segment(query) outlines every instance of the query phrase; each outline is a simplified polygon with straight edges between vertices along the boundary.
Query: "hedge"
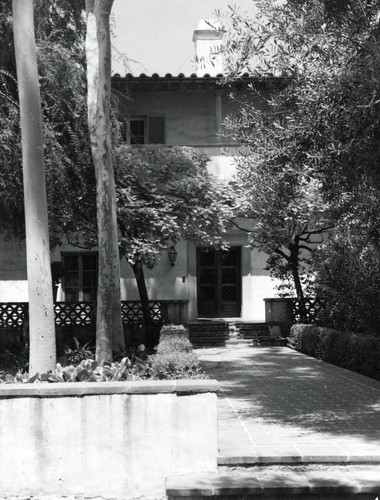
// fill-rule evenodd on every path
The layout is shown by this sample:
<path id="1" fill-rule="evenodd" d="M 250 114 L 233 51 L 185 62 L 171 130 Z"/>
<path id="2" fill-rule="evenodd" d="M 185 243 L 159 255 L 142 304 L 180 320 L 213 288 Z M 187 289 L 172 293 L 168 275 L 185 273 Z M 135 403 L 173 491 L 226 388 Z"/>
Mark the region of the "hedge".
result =
<path id="1" fill-rule="evenodd" d="M 161 328 L 159 344 L 156 349 L 156 354 L 150 357 L 150 366 L 152 378 L 157 379 L 201 379 L 206 377 L 200 367 L 198 356 L 193 352 L 193 348 L 188 338 L 187 332 L 183 325 L 168 325 Z"/>
<path id="2" fill-rule="evenodd" d="M 380 338 L 368 335 L 349 333 L 312 325 L 298 324 L 292 326 L 290 335 L 288 339 L 290 347 L 298 351 L 321 360 L 356 372 L 380 381 Z"/>

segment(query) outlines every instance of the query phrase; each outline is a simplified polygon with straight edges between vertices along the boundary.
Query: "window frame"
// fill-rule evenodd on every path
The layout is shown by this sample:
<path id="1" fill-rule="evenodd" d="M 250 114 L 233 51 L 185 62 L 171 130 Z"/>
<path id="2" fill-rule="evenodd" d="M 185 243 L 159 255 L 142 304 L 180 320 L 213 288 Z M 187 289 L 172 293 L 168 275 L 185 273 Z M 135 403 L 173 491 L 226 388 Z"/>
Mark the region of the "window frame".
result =
<path id="1" fill-rule="evenodd" d="M 78 286 L 76 287 L 78 290 L 78 298 L 73 302 L 92 302 L 96 299 L 96 295 L 98 286 L 98 252 L 61 252 L 61 261 L 64 267 L 65 274 L 62 280 L 62 296 L 63 302 L 67 302 L 66 291 L 66 273 L 70 272 L 66 266 L 65 261 L 66 257 L 77 257 L 78 269 L 77 268 L 78 275 Z M 84 299 L 85 288 L 84 283 L 84 271 L 91 271 L 96 273 L 95 282 L 95 287 L 86 287 L 92 289 L 94 295 L 95 295 L 94 299 L 89 301 Z M 83 258 L 88 256 L 95 257 L 95 269 L 84 269 Z"/>
<path id="2" fill-rule="evenodd" d="M 153 115 L 130 115 L 126 118 L 125 123 L 125 129 L 126 131 L 125 136 L 125 140 L 128 145 L 138 145 L 161 144 L 166 144 L 166 119 L 165 115 L 161 114 Z M 162 129 L 164 141 L 161 143 L 152 143 L 150 139 L 150 133 L 149 126 L 150 118 L 163 118 L 163 131 Z M 142 121 L 144 124 L 144 144 L 131 144 L 131 127 L 130 125 L 132 121 Z"/>

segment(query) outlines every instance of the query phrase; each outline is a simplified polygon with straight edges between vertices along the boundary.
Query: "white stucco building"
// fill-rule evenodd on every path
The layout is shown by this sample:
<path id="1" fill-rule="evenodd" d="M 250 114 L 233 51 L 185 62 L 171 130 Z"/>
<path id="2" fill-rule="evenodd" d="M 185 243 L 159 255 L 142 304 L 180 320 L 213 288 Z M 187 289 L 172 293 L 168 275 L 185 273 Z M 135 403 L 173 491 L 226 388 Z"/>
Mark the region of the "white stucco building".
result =
<path id="1" fill-rule="evenodd" d="M 233 156 L 236 152 L 236 147 L 220 135 L 224 118 L 239 112 L 238 104 L 229 98 L 230 90 L 221 85 L 223 66 L 222 57 L 219 50 L 223 35 L 211 21 L 201 21 L 193 36 L 197 55 L 198 67 L 193 75 L 130 75 L 113 77 L 113 87 L 122 92 L 128 91 L 130 98 L 121 110 L 121 118 L 126 124 L 126 141 L 132 144 L 159 144 L 191 146 L 208 155 L 210 171 L 219 177 L 227 178 L 234 174 Z M 265 320 L 264 298 L 275 296 L 274 284 L 265 268 L 266 256 L 248 247 L 246 233 L 231 227 L 227 237 L 231 249 L 224 253 L 214 250 L 205 251 L 190 242 L 182 241 L 177 246 L 177 257 L 175 265 L 171 266 L 167 255 L 163 254 L 154 270 L 144 270 L 150 300 L 181 302 L 181 320 L 189 321 L 204 317 L 233 317 L 257 322 Z M 63 263 L 70 273 L 58 288 L 57 300 L 69 302 L 93 300 L 96 287 L 96 252 L 86 252 L 68 245 L 62 245 L 52 256 L 53 261 Z M 28 302 L 27 291 L 25 253 L 23 245 L 13 242 L 2 242 L 0 256 L 0 302 Z M 122 300 L 138 300 L 139 296 L 133 273 L 129 265 L 123 260 L 121 266 L 121 284 Z M 234 91 L 244 92 L 249 84 L 259 86 L 265 93 L 265 82 L 252 79 L 247 74 L 234 84 Z M 257 100 L 257 106 L 263 105 Z"/>

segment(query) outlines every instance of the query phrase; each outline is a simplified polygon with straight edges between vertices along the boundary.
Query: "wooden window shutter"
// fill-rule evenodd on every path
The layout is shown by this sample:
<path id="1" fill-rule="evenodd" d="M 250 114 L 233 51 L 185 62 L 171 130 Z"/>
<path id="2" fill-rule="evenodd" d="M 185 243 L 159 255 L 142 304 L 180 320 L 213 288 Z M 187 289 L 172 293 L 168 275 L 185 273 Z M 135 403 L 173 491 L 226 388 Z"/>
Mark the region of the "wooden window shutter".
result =
<path id="1" fill-rule="evenodd" d="M 148 143 L 153 144 L 165 144 L 165 121 L 164 117 L 148 117 Z"/>

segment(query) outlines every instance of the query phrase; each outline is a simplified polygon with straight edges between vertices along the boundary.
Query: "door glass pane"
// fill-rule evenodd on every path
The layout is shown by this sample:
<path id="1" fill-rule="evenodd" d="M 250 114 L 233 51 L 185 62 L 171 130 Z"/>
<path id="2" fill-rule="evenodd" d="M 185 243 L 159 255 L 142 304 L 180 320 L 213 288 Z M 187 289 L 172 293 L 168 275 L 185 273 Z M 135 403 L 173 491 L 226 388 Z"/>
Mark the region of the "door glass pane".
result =
<path id="1" fill-rule="evenodd" d="M 96 297 L 96 289 L 92 288 L 84 288 L 83 291 L 83 301 L 95 301 Z"/>
<path id="2" fill-rule="evenodd" d="M 79 299 L 79 290 L 74 288 L 65 288 L 65 302 L 77 302 Z"/>
<path id="3" fill-rule="evenodd" d="M 87 272 L 83 272 L 83 287 L 96 287 L 96 272 L 94 271 L 85 271 Z"/>
<path id="4" fill-rule="evenodd" d="M 237 287 L 235 286 L 223 286 L 222 293 L 222 300 L 225 301 L 237 301 L 238 297 L 237 291 Z"/>
<path id="5" fill-rule="evenodd" d="M 66 288 L 75 289 L 73 288 L 79 289 L 79 274 L 76 272 L 67 272 L 65 276 L 65 288 Z"/>
<path id="6" fill-rule="evenodd" d="M 237 282 L 237 275 L 236 268 L 228 269 L 230 268 L 223 268 L 222 271 L 222 280 L 223 284 L 233 284 Z"/>
<path id="7" fill-rule="evenodd" d="M 68 272 L 69 271 L 78 270 L 78 256 L 76 255 L 65 255 L 64 258 L 64 266 Z"/>
<path id="8" fill-rule="evenodd" d="M 212 268 L 215 264 L 215 252 L 213 251 L 206 251 L 202 250 L 200 254 L 200 265 L 203 267 L 208 266 L 212 266 Z"/>
<path id="9" fill-rule="evenodd" d="M 202 286 L 200 291 L 201 297 L 201 301 L 208 302 L 214 302 L 216 298 L 216 288 L 213 286 Z"/>
<path id="10" fill-rule="evenodd" d="M 203 269 L 200 273 L 200 284 L 202 285 L 211 284 L 215 286 L 216 286 L 216 276 L 215 269 Z"/>
<path id="11" fill-rule="evenodd" d="M 83 255 L 82 258 L 83 266 L 83 270 L 92 270 L 96 271 L 97 267 L 97 260 L 96 255 Z"/>
<path id="12" fill-rule="evenodd" d="M 223 251 L 221 255 L 222 265 L 225 266 L 236 266 L 237 262 L 237 250 L 232 248 L 228 251 Z"/>

